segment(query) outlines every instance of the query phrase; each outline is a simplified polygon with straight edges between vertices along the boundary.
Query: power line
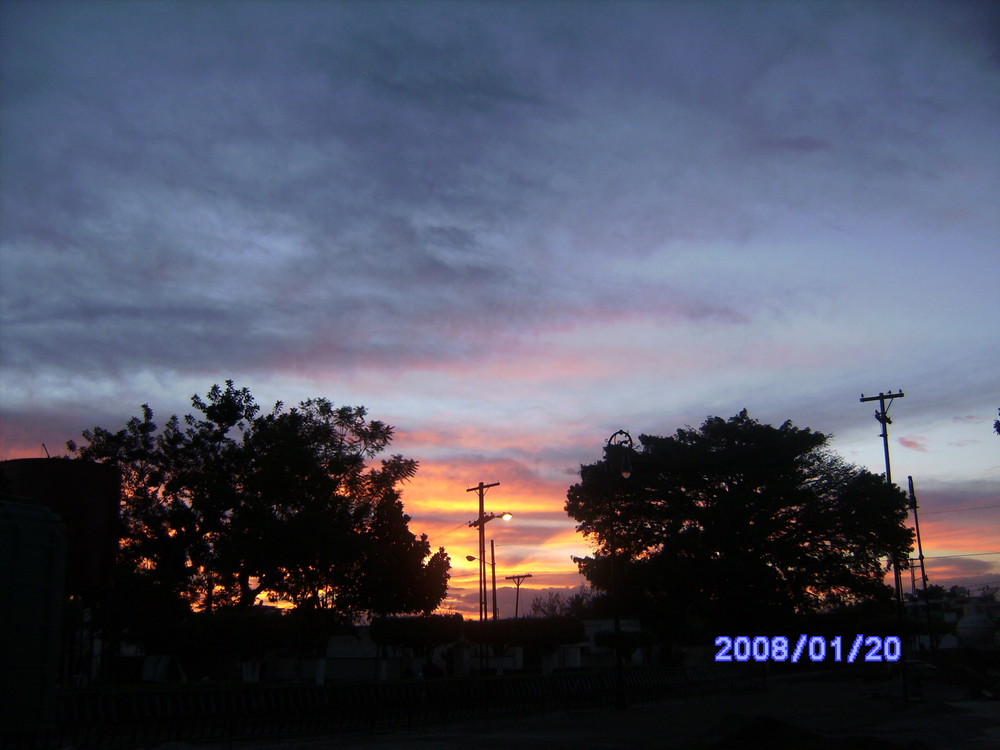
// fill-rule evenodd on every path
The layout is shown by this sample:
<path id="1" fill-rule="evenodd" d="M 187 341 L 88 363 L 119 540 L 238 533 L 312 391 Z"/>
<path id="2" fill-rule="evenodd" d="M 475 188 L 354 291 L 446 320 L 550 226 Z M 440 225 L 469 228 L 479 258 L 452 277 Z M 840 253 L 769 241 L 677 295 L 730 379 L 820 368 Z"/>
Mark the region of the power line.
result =
<path id="1" fill-rule="evenodd" d="M 951 509 L 935 511 L 924 511 L 924 515 L 931 514 L 958 512 L 972 511 L 986 509 L 1000 508 L 1000 505 L 988 505 L 986 506 L 980 506 L 968 508 Z"/>
<path id="2" fill-rule="evenodd" d="M 977 557 L 995 555 L 1000 555 L 1000 551 L 994 551 L 992 552 L 962 554 L 942 556 L 926 556 L 925 559 L 943 559 L 965 557 Z"/>
<path id="3" fill-rule="evenodd" d="M 467 528 L 468 524 L 464 522 L 451 529 L 440 534 L 438 538 L 446 536 L 453 533 L 457 530 Z"/>
<path id="4" fill-rule="evenodd" d="M 980 583 L 976 583 L 965 586 L 957 585 L 949 588 L 963 588 L 973 590 L 986 587 L 987 588 L 995 586 L 1000 586 L 1000 581 L 992 581 L 994 582 Z M 946 588 L 942 585 L 939 585 L 940 588 Z M 948 580 L 955 580 L 953 577 Z M 933 598 L 932 601 L 936 601 Z"/>

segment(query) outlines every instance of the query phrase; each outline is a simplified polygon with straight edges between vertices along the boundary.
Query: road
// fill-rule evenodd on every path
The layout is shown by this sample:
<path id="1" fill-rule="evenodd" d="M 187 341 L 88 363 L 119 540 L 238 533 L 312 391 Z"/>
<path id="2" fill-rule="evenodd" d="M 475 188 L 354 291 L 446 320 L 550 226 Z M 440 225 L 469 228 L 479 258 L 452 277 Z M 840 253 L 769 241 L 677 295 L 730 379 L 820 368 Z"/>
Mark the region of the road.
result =
<path id="1" fill-rule="evenodd" d="M 620 710 L 613 708 L 555 712 L 544 715 L 494 718 L 488 721 L 455 723 L 444 727 L 427 727 L 395 733 L 321 739 L 313 738 L 281 743 L 262 741 L 236 745 L 233 750 L 395 750 L 399 748 L 446 750 L 553 750 L 564 748 L 578 750 L 757 750 L 797 750 L 808 747 L 812 750 L 987 750 L 1000 749 L 1000 701 L 969 698 L 966 690 L 936 682 L 924 682 L 921 697 L 902 703 L 895 683 L 814 677 L 792 681 L 773 681 L 765 688 L 742 694 L 727 694 L 642 703 Z"/>

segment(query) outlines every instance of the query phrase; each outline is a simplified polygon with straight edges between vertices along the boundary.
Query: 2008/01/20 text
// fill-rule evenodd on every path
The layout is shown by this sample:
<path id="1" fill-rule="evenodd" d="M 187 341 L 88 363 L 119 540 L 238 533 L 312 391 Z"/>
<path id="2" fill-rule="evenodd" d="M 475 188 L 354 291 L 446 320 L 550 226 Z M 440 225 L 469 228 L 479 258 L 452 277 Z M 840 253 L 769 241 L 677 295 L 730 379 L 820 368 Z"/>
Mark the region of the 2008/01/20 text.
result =
<path id="1" fill-rule="evenodd" d="M 807 658 L 813 662 L 822 662 L 830 658 L 835 662 L 898 662 L 902 655 L 901 639 L 897 636 L 857 635 L 852 640 L 837 636 L 831 638 L 802 634 L 793 642 L 785 636 L 718 636 L 714 641 L 718 650 L 715 655 L 715 662 L 764 662 L 768 661 L 796 663 Z"/>

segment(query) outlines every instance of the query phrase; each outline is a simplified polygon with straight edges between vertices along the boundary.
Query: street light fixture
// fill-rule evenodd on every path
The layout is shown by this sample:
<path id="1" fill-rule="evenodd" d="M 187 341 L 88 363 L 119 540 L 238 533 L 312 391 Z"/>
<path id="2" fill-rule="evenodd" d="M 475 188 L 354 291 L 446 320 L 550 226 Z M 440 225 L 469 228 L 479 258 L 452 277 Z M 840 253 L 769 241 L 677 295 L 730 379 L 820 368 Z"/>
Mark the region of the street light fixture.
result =
<path id="1" fill-rule="evenodd" d="M 618 583 L 616 570 L 619 556 L 618 543 L 618 508 L 614 505 L 611 509 L 612 514 L 611 535 L 612 546 L 611 553 L 611 581 L 614 618 L 615 659 L 617 679 L 617 707 L 623 710 L 626 706 L 623 691 L 623 684 L 621 642 L 622 637 Z M 605 448 L 606 458 L 606 466 L 610 472 L 612 465 L 612 455 L 618 453 L 618 470 L 622 479 L 627 480 L 631 475 L 631 453 L 633 449 L 633 440 L 626 430 L 618 430 L 609 437 Z"/>
<path id="2" fill-rule="evenodd" d="M 618 430 L 609 437 L 606 449 L 608 456 L 608 460 L 610 465 L 611 449 L 616 448 L 625 449 L 619 454 L 621 458 L 620 467 L 621 478 L 626 479 L 630 478 L 632 469 L 630 456 L 633 448 L 633 441 L 629 433 L 624 430 Z"/>
<path id="3" fill-rule="evenodd" d="M 468 527 L 478 527 L 479 545 L 479 553 L 478 557 L 480 569 L 479 573 L 480 621 L 487 619 L 486 563 L 485 558 L 485 526 L 489 521 L 499 518 L 507 522 L 512 518 L 512 514 L 508 512 L 498 514 L 494 513 L 486 513 L 484 507 L 484 500 L 485 490 L 499 485 L 499 481 L 488 485 L 481 482 L 476 487 L 468 488 L 467 492 L 477 491 L 479 500 L 479 513 L 477 519 L 468 522 Z M 495 569 L 494 571 L 494 592 L 495 590 Z M 494 602 L 494 614 L 496 609 Z"/>
<path id="4" fill-rule="evenodd" d="M 497 621 L 498 617 L 496 579 L 495 551 L 494 544 L 494 540 L 490 539 L 490 545 L 491 561 L 482 560 L 481 562 L 490 566 L 492 570 L 492 619 Z M 472 562 L 480 559 L 472 555 L 467 555 L 465 559 Z M 504 514 L 509 518 L 511 514 Z"/>

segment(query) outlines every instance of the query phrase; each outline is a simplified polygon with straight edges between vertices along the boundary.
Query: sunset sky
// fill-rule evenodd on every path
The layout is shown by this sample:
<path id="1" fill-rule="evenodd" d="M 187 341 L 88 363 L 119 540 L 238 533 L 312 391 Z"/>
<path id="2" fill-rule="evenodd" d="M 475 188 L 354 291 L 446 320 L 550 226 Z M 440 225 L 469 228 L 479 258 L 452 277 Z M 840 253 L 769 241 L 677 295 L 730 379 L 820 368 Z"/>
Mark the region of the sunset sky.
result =
<path id="1" fill-rule="evenodd" d="M 753 418 L 833 433 L 832 448 L 851 462 L 883 472 L 880 427 L 861 395 L 903 389 L 890 411 L 894 479 L 915 478 L 931 584 L 1000 585 L 1000 437 L 993 432 L 1000 394 L 1000 7 L 989 2 L 173 2 L 0 3 L 0 459 L 63 453 L 65 441 L 96 424 L 117 430 L 147 402 L 161 420 L 190 411 L 190 397 L 232 377 L 266 406 L 322 395 L 396 425 L 393 450 L 421 462 L 403 497 L 413 530 L 448 548 L 455 569 L 446 610 L 476 611 L 475 516 L 477 482 L 501 482 L 487 493 L 487 510 L 515 515 L 486 527 L 496 544 L 502 615 L 513 614 L 513 590 L 502 576 L 532 573 L 521 593 L 522 611 L 540 589 L 573 589 L 582 583 L 570 558 L 591 551 L 563 510 L 567 489 L 615 430 L 663 435 L 747 408 Z"/>

